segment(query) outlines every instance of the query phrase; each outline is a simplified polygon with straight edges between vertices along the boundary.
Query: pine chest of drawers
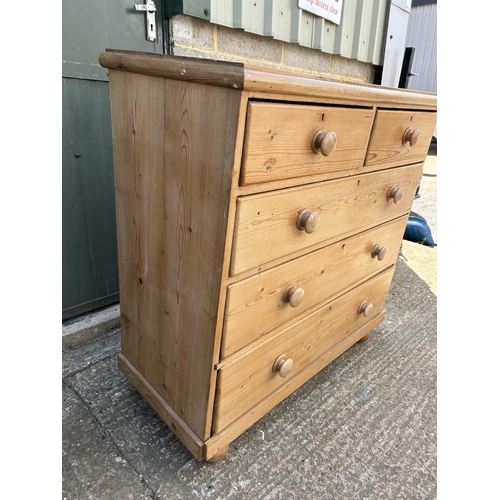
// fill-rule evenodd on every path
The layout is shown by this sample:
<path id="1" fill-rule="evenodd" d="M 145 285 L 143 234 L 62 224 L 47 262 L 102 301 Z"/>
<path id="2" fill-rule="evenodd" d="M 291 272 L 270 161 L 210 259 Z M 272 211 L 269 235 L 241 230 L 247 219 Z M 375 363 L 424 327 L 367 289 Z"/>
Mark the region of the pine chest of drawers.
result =
<path id="1" fill-rule="evenodd" d="M 230 442 L 357 341 L 364 341 L 385 316 L 384 305 L 407 220 L 436 122 L 436 95 L 322 79 L 227 63 L 107 49 L 100 57 L 100 64 L 109 69 L 115 174 L 122 341 L 118 364 L 125 375 L 197 459 L 217 461 L 227 453 Z"/>

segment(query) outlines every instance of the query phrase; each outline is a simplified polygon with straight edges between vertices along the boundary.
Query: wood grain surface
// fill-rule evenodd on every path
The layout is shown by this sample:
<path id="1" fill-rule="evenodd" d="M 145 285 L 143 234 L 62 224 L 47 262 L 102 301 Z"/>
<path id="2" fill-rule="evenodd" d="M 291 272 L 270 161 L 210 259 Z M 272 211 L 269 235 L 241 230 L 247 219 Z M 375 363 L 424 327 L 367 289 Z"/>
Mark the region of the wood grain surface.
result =
<path id="1" fill-rule="evenodd" d="M 310 311 L 318 305 L 346 289 L 394 264 L 399 252 L 402 237 L 406 226 L 407 216 L 403 216 L 380 226 L 338 242 L 272 269 L 231 285 L 228 288 L 221 359 L 232 355 L 244 347 L 260 339 L 282 325 Z M 283 294 L 290 284 L 304 289 L 304 297 L 300 305 L 294 308 L 283 301 Z M 376 244 L 387 247 L 387 253 L 382 261 L 370 256 Z"/>
<path id="2" fill-rule="evenodd" d="M 437 119 L 436 113 L 377 110 L 366 158 L 365 165 L 369 167 L 385 168 L 424 161 L 428 151 L 435 127 Z M 420 129 L 419 141 L 416 145 L 403 144 L 403 137 L 406 129 L 411 127 L 413 130 Z"/>
<path id="3" fill-rule="evenodd" d="M 258 266 L 300 250 L 305 250 L 315 244 L 337 238 L 345 237 L 409 212 L 422 171 L 422 164 L 394 169 L 384 170 L 362 175 L 328 181 L 306 186 L 286 189 L 273 192 L 240 197 L 237 206 L 237 215 L 231 267 L 231 276 L 250 269 L 258 270 Z M 301 211 L 306 208 L 319 213 L 321 219 L 317 230 L 312 235 L 298 230 L 295 222 Z M 393 185 L 404 188 L 404 197 L 398 205 L 387 201 L 387 194 Z"/>
<path id="4" fill-rule="evenodd" d="M 410 211 L 436 121 L 437 95 L 253 67 L 241 64 L 110 49 L 100 55 L 100 64 L 109 69 L 113 139 L 122 333 L 122 351 L 118 358 L 120 369 L 198 460 L 222 458 L 232 440 L 354 343 L 366 338 L 385 316 L 384 306 L 407 217 Z"/>
<path id="5" fill-rule="evenodd" d="M 99 55 L 99 62 L 102 66 L 115 71 L 122 71 L 188 82 L 217 86 L 241 91 L 243 87 L 244 72 L 242 63 L 215 61 L 207 59 L 173 56 L 135 51 L 108 49 Z"/>
<path id="6" fill-rule="evenodd" d="M 354 82 L 348 82 L 338 79 L 314 76 L 232 62 L 213 61 L 208 59 L 173 56 L 108 48 L 99 57 L 99 61 L 102 66 L 113 70 L 133 72 L 223 87 L 255 93 L 264 93 L 269 96 L 282 94 L 294 96 L 303 96 L 320 102 L 326 99 L 339 104 L 401 108 L 437 110 L 437 98 L 435 93 L 398 89 Z"/>
<path id="7" fill-rule="evenodd" d="M 212 383 L 214 341 L 224 247 L 239 101 L 239 94 L 222 88 L 151 77 L 139 74 L 110 71 L 112 105 L 122 330 L 122 351 L 124 356 L 201 439 L 206 439 L 210 431 L 211 408 L 208 404 Z"/>
<path id="8" fill-rule="evenodd" d="M 306 105 L 250 102 L 248 106 L 247 135 L 244 148 L 241 179 L 241 185 L 245 185 L 320 174 L 329 172 L 331 178 L 361 173 L 374 114 L 373 109 L 363 109 L 329 106 L 310 106 Z M 328 156 L 324 156 L 320 153 L 315 154 L 312 150 L 312 140 L 317 130 L 334 131 L 337 138 L 335 150 Z"/>
<path id="9" fill-rule="evenodd" d="M 363 300 L 373 304 L 373 318 L 382 311 L 395 267 L 391 268 L 355 288 L 274 336 L 265 343 L 222 368 L 218 379 L 214 431 L 219 432 L 283 384 L 285 380 L 272 370 L 274 362 L 282 353 L 293 360 L 293 367 L 291 373 L 296 374 L 363 325 L 368 319 L 358 313 L 358 309 Z"/>

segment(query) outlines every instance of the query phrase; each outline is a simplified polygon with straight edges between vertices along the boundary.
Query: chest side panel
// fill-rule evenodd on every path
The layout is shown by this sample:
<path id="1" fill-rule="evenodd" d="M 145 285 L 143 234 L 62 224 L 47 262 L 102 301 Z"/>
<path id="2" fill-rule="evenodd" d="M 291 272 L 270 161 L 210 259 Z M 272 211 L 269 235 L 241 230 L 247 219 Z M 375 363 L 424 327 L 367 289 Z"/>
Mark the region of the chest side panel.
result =
<path id="1" fill-rule="evenodd" d="M 115 168 L 122 330 L 122 354 L 201 440 L 207 437 L 208 404 L 211 388 L 212 359 L 224 248 L 240 93 L 226 89 L 142 75 L 116 72 L 112 79 Z"/>

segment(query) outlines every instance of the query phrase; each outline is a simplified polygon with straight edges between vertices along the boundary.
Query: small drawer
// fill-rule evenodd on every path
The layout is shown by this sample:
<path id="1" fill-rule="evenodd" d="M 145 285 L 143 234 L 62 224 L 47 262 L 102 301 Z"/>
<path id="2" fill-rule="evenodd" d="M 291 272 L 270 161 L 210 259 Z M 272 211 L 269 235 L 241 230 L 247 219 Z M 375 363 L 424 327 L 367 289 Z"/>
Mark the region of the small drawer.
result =
<path id="1" fill-rule="evenodd" d="M 279 327 L 288 321 L 314 308 L 321 303 L 390 266 L 396 262 L 408 216 L 404 216 L 316 251 L 231 285 L 228 288 L 221 353 L 222 360 Z"/>
<path id="2" fill-rule="evenodd" d="M 221 368 L 218 377 L 217 397 L 215 409 L 215 433 L 219 432 L 301 371 L 360 327 L 383 311 L 386 298 L 394 271 L 394 266 L 341 296 L 281 332 L 256 348 L 239 357 Z"/>
<path id="3" fill-rule="evenodd" d="M 422 171 L 422 164 L 376 172 L 304 186 L 240 197 L 237 201 L 234 240 L 230 271 L 233 276 L 248 270 L 258 271 L 260 266 L 290 255 L 298 257 L 296 253 L 330 240 L 344 238 L 409 212 L 412 204 Z"/>
<path id="4" fill-rule="evenodd" d="M 365 166 L 372 170 L 376 168 L 386 168 L 420 162 L 425 160 L 437 121 L 437 114 L 433 112 L 421 112 L 399 111 L 378 110 L 376 116 L 365 162 Z"/>
<path id="5" fill-rule="evenodd" d="M 248 106 L 247 128 L 244 146 L 241 177 L 241 186 L 320 174 L 331 173 L 332 178 L 361 173 L 374 114 L 374 110 L 328 106 L 321 106 L 250 102 Z"/>

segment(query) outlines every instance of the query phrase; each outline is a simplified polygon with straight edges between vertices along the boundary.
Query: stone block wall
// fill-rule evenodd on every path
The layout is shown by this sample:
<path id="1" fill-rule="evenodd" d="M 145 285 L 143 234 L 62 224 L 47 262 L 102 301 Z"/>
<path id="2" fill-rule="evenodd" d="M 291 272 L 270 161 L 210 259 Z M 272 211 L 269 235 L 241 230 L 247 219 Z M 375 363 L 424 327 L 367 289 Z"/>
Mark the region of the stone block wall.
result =
<path id="1" fill-rule="evenodd" d="M 169 19 L 170 48 L 170 54 L 180 56 L 198 57 L 219 60 L 243 62 L 249 64 L 349 80 L 372 83 L 374 76 L 374 68 L 371 64 L 330 54 L 324 53 L 319 50 L 300 46 L 296 44 L 279 41 L 273 38 L 253 34 L 240 29 L 229 28 L 213 24 L 206 20 L 184 15 L 178 15 Z"/>

